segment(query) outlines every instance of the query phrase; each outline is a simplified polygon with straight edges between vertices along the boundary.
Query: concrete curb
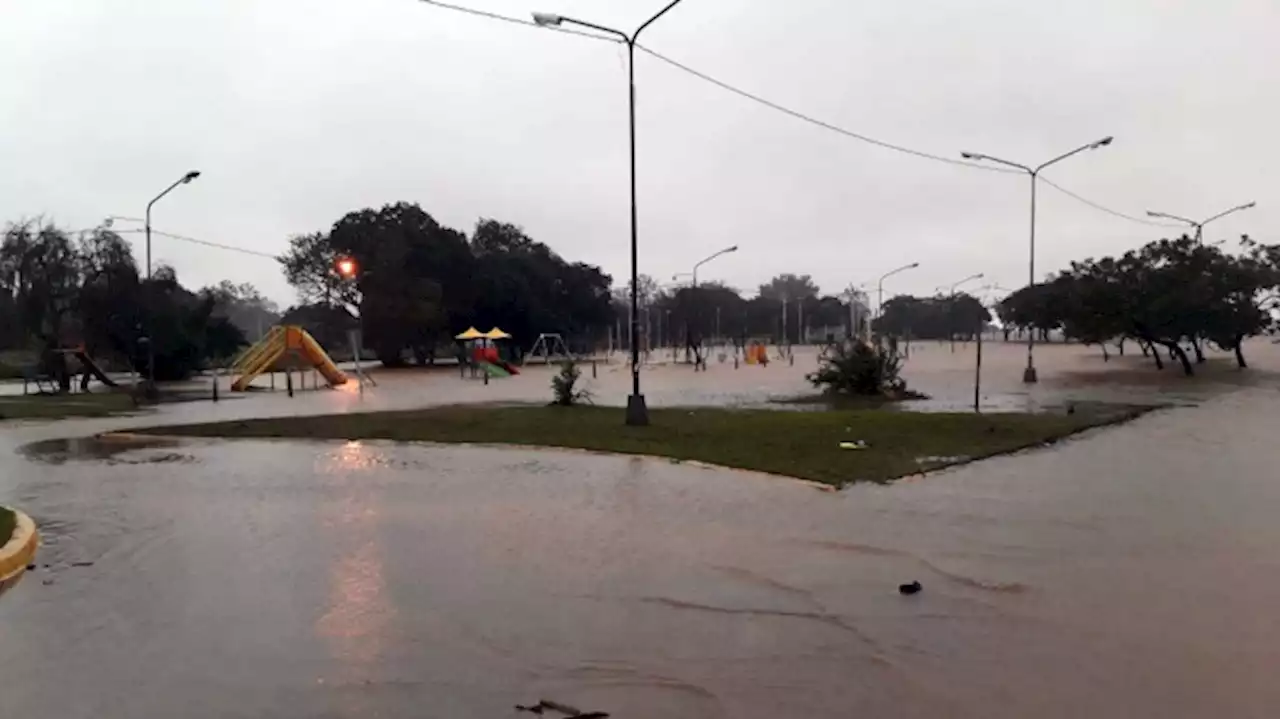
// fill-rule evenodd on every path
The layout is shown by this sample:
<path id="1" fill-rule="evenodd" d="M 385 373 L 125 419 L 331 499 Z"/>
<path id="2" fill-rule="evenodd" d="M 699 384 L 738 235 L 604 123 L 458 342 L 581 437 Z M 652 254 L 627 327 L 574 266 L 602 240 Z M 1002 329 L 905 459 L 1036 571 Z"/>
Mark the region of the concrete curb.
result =
<path id="1" fill-rule="evenodd" d="M 34 559 L 39 543 L 39 535 L 34 521 L 24 513 L 9 507 L 5 507 L 16 515 L 16 523 L 13 534 L 7 543 L 0 547 L 0 595 L 19 581 L 27 566 Z"/>

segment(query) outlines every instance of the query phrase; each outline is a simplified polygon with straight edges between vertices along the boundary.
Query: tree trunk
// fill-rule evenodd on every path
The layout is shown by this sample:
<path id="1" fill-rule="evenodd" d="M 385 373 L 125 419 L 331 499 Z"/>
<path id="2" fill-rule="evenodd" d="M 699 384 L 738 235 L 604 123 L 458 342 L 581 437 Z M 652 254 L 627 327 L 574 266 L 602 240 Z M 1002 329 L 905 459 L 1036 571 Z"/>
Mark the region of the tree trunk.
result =
<path id="1" fill-rule="evenodd" d="M 1146 355 L 1149 348 L 1150 355 L 1154 360 L 1157 370 L 1164 370 L 1164 365 L 1159 352 L 1153 340 L 1145 339 L 1141 339 L 1140 342 L 1144 347 L 1144 355 Z"/>
<path id="2" fill-rule="evenodd" d="M 1187 354 L 1177 342 L 1173 342 L 1166 345 L 1169 349 L 1172 359 L 1176 359 L 1181 363 L 1185 376 L 1193 376 L 1194 371 Z"/>
<path id="3" fill-rule="evenodd" d="M 1100 344 L 1104 359 L 1104 362 L 1109 362 L 1110 357 L 1107 348 L 1105 341 Z"/>
<path id="4" fill-rule="evenodd" d="M 1195 337 L 1192 337 L 1190 341 L 1195 354 L 1196 362 L 1198 364 L 1204 363 L 1206 361 L 1201 348 L 1200 344 Z"/>
<path id="5" fill-rule="evenodd" d="M 1117 343 L 1118 352 L 1120 356 L 1125 356 L 1125 339 L 1121 338 Z"/>
<path id="6" fill-rule="evenodd" d="M 1142 340 L 1138 340 L 1139 346 L 1143 356 L 1145 357 L 1149 356 L 1149 344 Z"/>
<path id="7" fill-rule="evenodd" d="M 1243 369 L 1247 368 L 1248 366 L 1243 355 L 1242 348 L 1243 336 L 1237 336 L 1234 346 L 1234 351 L 1238 367 L 1238 368 Z"/>

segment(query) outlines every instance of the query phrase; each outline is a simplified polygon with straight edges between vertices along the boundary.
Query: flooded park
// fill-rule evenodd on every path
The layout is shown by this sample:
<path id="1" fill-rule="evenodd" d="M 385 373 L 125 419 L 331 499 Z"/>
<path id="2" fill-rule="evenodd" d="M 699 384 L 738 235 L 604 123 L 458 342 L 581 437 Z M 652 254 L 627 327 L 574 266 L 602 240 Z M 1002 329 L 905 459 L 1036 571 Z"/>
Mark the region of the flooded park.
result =
<path id="1" fill-rule="evenodd" d="M 1106 362 L 1096 349 L 1058 344 L 1036 347 L 1040 384 L 1021 384 L 1026 346 L 997 343 L 983 347 L 982 411 L 1057 409 L 1084 401 L 1164 406 L 1122 426 L 1092 430 L 1066 442 L 881 485 L 859 484 L 833 493 L 781 478 L 652 459 L 549 450 L 363 442 L 136 438 L 97 434 L 150 426 L 278 415 L 373 411 L 453 403 L 547 401 L 550 369 L 529 367 L 520 376 L 484 384 L 448 370 L 380 372 L 376 388 L 250 393 L 119 417 L 9 424 L 0 438 L 0 501 L 22 507 L 39 523 L 44 543 L 35 569 L 0 599 L 0 717 L 518 716 L 512 706 L 548 699 L 617 717 L 1269 717 L 1280 704 L 1280 626 L 1273 618 L 1280 596 L 1276 420 L 1280 419 L 1280 346 L 1259 338 L 1246 348 L 1252 368 L 1240 372 L 1227 355 L 1215 355 L 1193 378 L 1155 369 L 1135 351 Z M 806 393 L 814 354 L 798 351 L 795 361 L 737 367 L 712 355 L 707 373 L 654 360 L 641 373 L 650 406 L 757 405 Z M 961 411 L 972 407 L 975 346 L 913 345 L 904 373 L 911 387 L 932 396 L 907 409 Z M 598 403 L 623 404 L 631 376 L 624 365 L 601 363 L 590 385 Z M 896 587 L 912 580 L 924 591 L 903 597 Z"/>

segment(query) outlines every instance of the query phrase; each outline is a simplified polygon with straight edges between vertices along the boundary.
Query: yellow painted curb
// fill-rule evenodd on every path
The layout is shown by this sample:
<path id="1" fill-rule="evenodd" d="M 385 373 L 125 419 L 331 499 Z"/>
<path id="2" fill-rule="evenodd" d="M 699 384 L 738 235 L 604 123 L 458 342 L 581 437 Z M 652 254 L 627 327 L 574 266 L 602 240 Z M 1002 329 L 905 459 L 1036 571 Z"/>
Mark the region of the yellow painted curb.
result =
<path id="1" fill-rule="evenodd" d="M 14 513 L 16 522 L 12 537 L 0 549 L 0 594 L 17 582 L 26 568 L 34 559 L 39 542 L 39 535 L 34 521 L 24 513 L 13 508 L 5 507 Z"/>

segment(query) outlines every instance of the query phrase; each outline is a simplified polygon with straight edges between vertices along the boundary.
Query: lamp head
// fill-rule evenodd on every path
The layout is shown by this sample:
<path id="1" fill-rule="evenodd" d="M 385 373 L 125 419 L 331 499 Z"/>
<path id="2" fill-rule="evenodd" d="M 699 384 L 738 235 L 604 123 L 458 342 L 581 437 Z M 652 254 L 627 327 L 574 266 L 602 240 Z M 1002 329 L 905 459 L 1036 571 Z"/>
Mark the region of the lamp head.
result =
<path id="1" fill-rule="evenodd" d="M 563 17 L 558 15 L 540 12 L 532 12 L 533 21 L 539 26 L 548 27 L 559 26 L 563 21 Z"/>
<path id="2" fill-rule="evenodd" d="M 730 253 L 738 251 L 739 247 L 736 245 L 730 247 L 725 250 L 726 253 Z"/>
<path id="3" fill-rule="evenodd" d="M 341 276 L 348 278 L 355 276 L 357 269 L 357 264 L 352 258 L 344 257 L 338 260 L 336 264 L 336 269 Z"/>
<path id="4" fill-rule="evenodd" d="M 1110 145 L 1114 139 L 1112 136 L 1108 136 L 1094 143 L 1091 147 L 1091 149 L 1098 149 Z"/>
<path id="5" fill-rule="evenodd" d="M 984 156 L 980 154 L 968 152 L 962 152 L 961 155 L 963 159 L 971 160 L 975 161 L 984 159 Z"/>
<path id="6" fill-rule="evenodd" d="M 182 181 L 184 184 L 189 183 L 200 176 L 200 171 L 193 170 L 188 172 L 183 178 Z"/>

